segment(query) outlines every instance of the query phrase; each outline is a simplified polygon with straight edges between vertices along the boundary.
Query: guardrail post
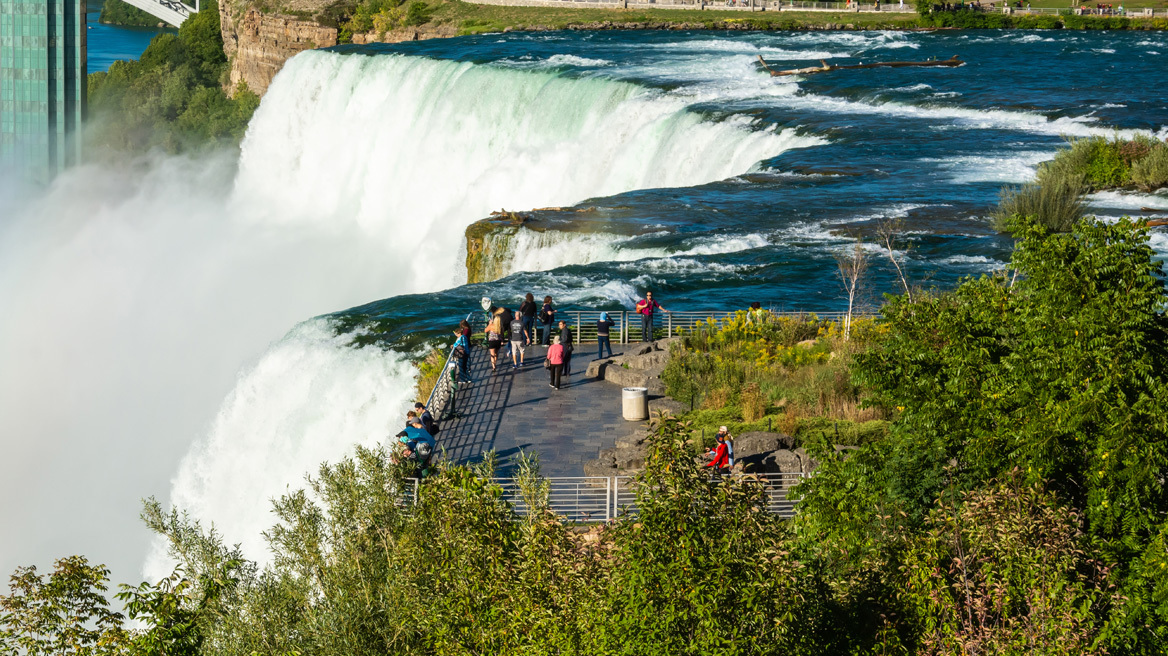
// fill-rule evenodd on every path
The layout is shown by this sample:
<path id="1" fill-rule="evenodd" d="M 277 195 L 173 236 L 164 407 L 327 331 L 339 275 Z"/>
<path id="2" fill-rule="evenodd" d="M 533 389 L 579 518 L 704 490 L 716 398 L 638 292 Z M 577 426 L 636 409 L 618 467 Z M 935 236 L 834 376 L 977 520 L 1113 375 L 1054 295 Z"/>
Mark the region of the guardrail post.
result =
<path id="1" fill-rule="evenodd" d="M 667 323 L 668 327 L 667 332 L 667 337 L 671 338 L 673 335 L 672 330 L 673 318 L 672 313 L 667 313 Z"/>
<path id="2" fill-rule="evenodd" d="M 615 505 L 613 499 L 613 478 L 609 476 L 606 480 L 605 520 L 606 522 L 610 521 L 615 513 L 614 509 Z"/>
<path id="3" fill-rule="evenodd" d="M 628 311 L 622 311 L 621 316 L 622 329 L 621 344 L 628 344 Z"/>
<path id="4" fill-rule="evenodd" d="M 576 311 L 576 323 L 575 340 L 577 344 L 583 341 L 582 328 L 581 311 Z"/>

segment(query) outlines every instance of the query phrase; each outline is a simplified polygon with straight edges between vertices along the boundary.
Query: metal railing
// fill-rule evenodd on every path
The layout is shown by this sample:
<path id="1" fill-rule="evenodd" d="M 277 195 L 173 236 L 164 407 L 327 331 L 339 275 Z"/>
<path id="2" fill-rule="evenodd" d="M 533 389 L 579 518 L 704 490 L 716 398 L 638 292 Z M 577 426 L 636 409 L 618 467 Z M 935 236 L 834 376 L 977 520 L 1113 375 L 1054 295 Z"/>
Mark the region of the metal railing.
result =
<path id="1" fill-rule="evenodd" d="M 577 342 L 596 342 L 598 334 L 597 324 L 603 311 L 615 322 L 608 333 L 613 344 L 626 344 L 644 340 L 645 333 L 640 315 L 634 311 L 620 310 L 588 310 L 556 309 L 555 322 L 563 320 L 573 331 Z M 653 339 L 671 338 L 693 330 L 698 324 L 712 321 L 719 327 L 736 317 L 741 310 L 719 310 L 715 311 L 694 311 L 656 312 L 653 319 L 652 334 Z M 848 313 L 840 312 L 766 311 L 766 317 L 779 317 L 836 322 L 843 322 Z M 479 312 L 468 318 L 474 332 L 479 333 L 485 331 L 487 320 L 486 314 Z M 541 337 L 542 327 L 537 321 L 535 325 L 536 341 Z M 852 320 L 874 316 L 853 313 Z M 553 327 L 553 335 L 557 333 Z"/>
<path id="2" fill-rule="evenodd" d="M 436 383 L 426 402 L 426 407 L 437 420 L 441 421 L 448 417 L 454 410 L 454 401 L 458 388 L 458 380 L 455 374 L 458 364 L 454 357 L 455 345 L 452 344 Z M 466 318 L 468 322 L 472 322 L 475 313 L 471 312 Z"/>
<path id="3" fill-rule="evenodd" d="M 608 521 L 615 516 L 613 501 L 614 485 L 614 477 L 559 477 L 542 479 L 548 486 L 548 496 L 549 510 L 571 522 L 589 522 Z M 530 510 L 520 491 L 519 486 L 515 479 L 498 478 L 491 481 L 502 490 L 502 498 L 510 504 L 518 516 L 526 516 Z"/>
<path id="4" fill-rule="evenodd" d="M 635 479 L 629 475 L 609 477 L 555 477 L 541 479 L 548 485 L 548 505 L 552 512 L 570 522 L 580 523 L 607 522 L 625 516 L 633 517 L 637 515 Z M 810 475 L 798 472 L 783 473 L 746 474 L 743 480 L 748 484 L 758 484 L 765 487 L 767 511 L 788 518 L 795 516 L 797 503 L 788 498 L 791 490 Z M 523 498 L 517 479 L 512 478 L 493 478 L 491 482 L 501 490 L 503 500 L 509 504 L 518 517 L 527 516 L 531 509 Z M 403 505 L 417 504 L 420 479 L 407 479 L 402 495 Z"/>

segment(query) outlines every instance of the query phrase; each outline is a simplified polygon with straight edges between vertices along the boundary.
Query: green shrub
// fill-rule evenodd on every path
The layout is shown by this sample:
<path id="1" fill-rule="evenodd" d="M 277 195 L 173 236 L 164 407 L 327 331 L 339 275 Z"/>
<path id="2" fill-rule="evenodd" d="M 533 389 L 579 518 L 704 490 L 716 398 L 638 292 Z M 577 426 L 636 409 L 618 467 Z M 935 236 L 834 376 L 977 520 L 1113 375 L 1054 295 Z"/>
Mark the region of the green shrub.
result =
<path id="1" fill-rule="evenodd" d="M 409 3 L 404 20 L 404 25 L 409 26 L 417 26 L 422 25 L 430 21 L 434 9 L 424 2 L 417 1 Z"/>
<path id="2" fill-rule="evenodd" d="M 1154 190 L 1168 185 L 1168 144 L 1161 143 L 1156 146 L 1143 158 L 1133 164 L 1131 172 L 1132 181 L 1146 191 Z"/>
<path id="3" fill-rule="evenodd" d="M 1090 153 L 1090 160 L 1085 171 L 1087 183 L 1095 190 L 1122 186 L 1130 182 L 1130 167 L 1121 153 L 1121 141 L 1110 141 L 1097 136 L 1080 142 L 1086 143 Z"/>
<path id="4" fill-rule="evenodd" d="M 1072 174 L 1064 175 L 1048 174 L 1039 178 L 1039 182 L 1026 184 L 1019 188 L 1003 189 L 998 207 L 993 214 L 994 227 L 1001 232 L 1013 232 L 1017 217 L 1029 217 L 1054 233 L 1069 232 L 1085 215 L 1086 207 L 1081 197 L 1087 188 L 1084 182 L 1085 176 Z"/>

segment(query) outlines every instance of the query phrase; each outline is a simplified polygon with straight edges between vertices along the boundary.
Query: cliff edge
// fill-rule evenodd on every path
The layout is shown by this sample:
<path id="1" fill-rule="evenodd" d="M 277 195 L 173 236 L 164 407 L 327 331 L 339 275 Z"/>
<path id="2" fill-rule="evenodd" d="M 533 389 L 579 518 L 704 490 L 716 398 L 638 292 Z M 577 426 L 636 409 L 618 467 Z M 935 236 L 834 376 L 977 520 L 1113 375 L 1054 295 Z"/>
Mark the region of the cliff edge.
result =
<path id="1" fill-rule="evenodd" d="M 337 45 L 337 29 L 320 24 L 314 17 L 333 4 L 333 0 L 293 0 L 279 5 L 269 12 L 262 12 L 247 3 L 225 1 L 219 5 L 221 29 L 225 53 L 230 63 L 229 76 L 229 89 L 234 90 L 242 81 L 257 94 L 265 93 L 273 78 L 287 59 L 304 50 Z"/>

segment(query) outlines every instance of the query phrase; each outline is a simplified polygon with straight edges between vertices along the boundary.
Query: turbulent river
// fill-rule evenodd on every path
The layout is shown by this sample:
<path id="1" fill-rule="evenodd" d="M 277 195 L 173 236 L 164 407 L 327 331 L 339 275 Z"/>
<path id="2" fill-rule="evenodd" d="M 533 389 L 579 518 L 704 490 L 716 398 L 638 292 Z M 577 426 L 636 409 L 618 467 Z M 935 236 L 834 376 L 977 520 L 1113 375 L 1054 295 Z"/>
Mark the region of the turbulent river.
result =
<path id="1" fill-rule="evenodd" d="M 743 306 L 754 300 L 779 309 L 836 310 L 844 303 L 832 256 L 885 218 L 904 218 L 910 277 L 943 288 L 1004 266 L 1011 243 L 991 230 L 986 217 L 1003 186 L 1027 181 L 1069 136 L 1168 133 L 1168 37 L 1161 33 L 1009 32 L 931 33 L 554 33 L 491 35 L 388 46 L 346 46 L 298 55 L 278 75 L 249 128 L 240 156 L 199 159 L 152 157 L 124 169 L 86 166 L 64 175 L 47 191 L 0 189 L 0 354 L 0 454 L 19 471 L 0 484 L 4 504 L 0 567 L 78 551 L 115 565 L 115 575 L 128 580 L 145 557 L 148 538 L 135 524 L 138 497 L 157 494 L 209 523 L 261 561 L 266 553 L 260 534 L 271 522 L 267 503 L 321 463 L 381 439 L 401 415 L 412 384 L 408 358 L 428 339 L 441 336 L 484 295 L 514 301 L 525 292 L 553 295 L 561 307 L 627 308 L 648 287 L 672 309 Z M 505 256 L 503 280 L 465 286 L 463 229 L 497 209 L 522 210 L 548 205 L 591 209 L 558 214 L 568 232 L 522 233 Z M 875 69 L 775 80 L 759 70 L 757 55 L 778 67 L 959 56 L 969 64 L 957 69 Z M 1091 198 L 1100 216 L 1115 217 L 1143 206 L 1168 208 L 1168 196 L 1111 193 Z M 356 349 L 333 328 L 335 312 L 378 322 L 381 345 Z M 889 268 L 875 258 L 869 281 L 873 294 L 893 290 Z M 152 577 L 166 571 L 157 547 L 145 567 Z M 1168 251 L 1162 232 L 1153 245 Z"/>

